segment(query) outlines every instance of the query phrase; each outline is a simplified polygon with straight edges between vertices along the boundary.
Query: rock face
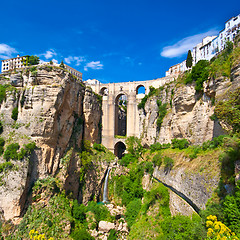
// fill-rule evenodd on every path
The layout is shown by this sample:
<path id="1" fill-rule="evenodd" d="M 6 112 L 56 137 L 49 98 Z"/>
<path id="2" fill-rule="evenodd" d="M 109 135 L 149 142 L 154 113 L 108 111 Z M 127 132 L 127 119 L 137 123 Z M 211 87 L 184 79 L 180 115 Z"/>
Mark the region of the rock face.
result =
<path id="1" fill-rule="evenodd" d="M 201 144 L 205 141 L 210 140 L 214 137 L 221 135 L 225 133 L 223 124 L 216 121 L 212 121 L 210 118 L 214 112 L 214 98 L 216 103 L 225 96 L 227 91 L 235 89 L 240 86 L 240 65 L 239 65 L 232 69 L 231 80 L 224 77 L 209 81 L 205 83 L 203 93 L 196 93 L 194 85 L 177 85 L 173 81 L 171 84 L 165 85 L 159 96 L 155 96 L 148 99 L 143 110 L 139 110 L 140 124 L 140 135 L 142 138 L 143 144 L 148 145 L 155 143 L 153 142 L 167 143 L 171 142 L 171 139 L 176 138 L 185 138 L 192 144 Z M 164 118 L 160 130 L 157 126 L 158 110 L 157 100 L 160 99 L 163 103 L 167 103 L 169 106 L 167 114 Z"/>
<path id="2" fill-rule="evenodd" d="M 0 106 L 1 120 L 3 124 L 3 130 L 2 136 L 8 144 L 18 142 L 20 146 L 31 141 L 36 142 L 37 148 L 31 156 L 29 161 L 14 164 L 22 165 L 13 171 L 9 171 L 3 175 L 3 183 L 0 187 L 0 208 L 3 210 L 6 220 L 15 217 L 20 216 L 26 203 L 28 193 L 33 182 L 40 178 L 44 178 L 49 175 L 54 175 L 59 171 L 60 160 L 63 156 L 67 148 L 71 146 L 81 148 L 83 140 L 87 140 L 92 143 L 99 142 L 101 133 L 99 128 L 101 120 L 101 103 L 96 95 L 90 89 L 86 89 L 83 83 L 73 77 L 70 73 L 65 70 L 60 68 L 40 65 L 34 73 L 29 69 L 11 75 L 9 80 L 5 79 L 1 79 L 1 83 L 5 82 L 15 87 L 6 91 L 6 100 L 2 102 Z M 18 118 L 16 122 L 11 118 L 12 109 L 18 107 Z M 6 161 L 0 158 L 0 163 Z"/>
<path id="3" fill-rule="evenodd" d="M 110 222 L 105 221 L 101 221 L 100 220 L 99 225 L 98 227 L 99 231 L 105 232 L 109 232 L 110 230 L 115 228 L 115 224 Z"/>

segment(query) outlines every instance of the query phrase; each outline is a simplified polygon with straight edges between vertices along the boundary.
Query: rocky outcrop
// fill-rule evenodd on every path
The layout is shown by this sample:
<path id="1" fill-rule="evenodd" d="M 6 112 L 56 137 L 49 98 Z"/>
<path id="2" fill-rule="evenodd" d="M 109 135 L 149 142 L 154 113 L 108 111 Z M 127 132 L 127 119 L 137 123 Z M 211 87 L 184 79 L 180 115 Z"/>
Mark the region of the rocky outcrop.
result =
<path id="1" fill-rule="evenodd" d="M 220 170 L 215 165 L 215 175 L 211 174 L 207 172 L 202 172 L 202 168 L 198 173 L 196 168 L 194 171 L 189 169 L 186 165 L 182 164 L 182 166 L 177 162 L 176 165 L 172 170 L 168 171 L 165 170 L 164 167 L 159 168 L 155 168 L 153 176 L 158 179 L 165 184 L 167 184 L 170 188 L 174 188 L 180 194 L 179 196 L 183 199 L 185 198 L 187 202 L 191 202 L 194 207 L 200 209 L 205 209 L 205 206 L 209 198 L 211 198 L 214 191 L 218 185 L 220 176 Z M 193 211 L 193 209 L 187 203 L 185 208 L 182 203 L 183 200 L 179 201 L 173 193 L 170 197 L 170 206 L 172 213 L 179 212 L 183 214 L 187 215 Z M 192 165 L 194 166 L 195 164 L 193 161 Z M 180 204 L 181 206 L 177 205 Z"/>
<path id="2" fill-rule="evenodd" d="M 155 142 L 168 143 L 174 138 L 185 138 L 192 144 L 201 144 L 205 141 L 210 140 L 214 137 L 224 134 L 226 127 L 223 123 L 216 120 L 211 120 L 210 117 L 214 112 L 215 103 L 228 97 L 226 95 L 227 91 L 232 91 L 240 86 L 240 64 L 232 69 L 231 78 L 221 77 L 216 79 L 212 79 L 204 83 L 204 89 L 202 93 L 196 93 L 194 84 L 182 85 L 173 82 L 164 86 L 160 94 L 152 97 L 147 100 L 144 110 L 140 109 L 139 111 L 140 127 L 140 135 L 144 145 L 149 145 Z M 168 110 L 160 129 L 157 127 L 158 109 L 157 100 L 159 99 L 168 105 Z"/>
<path id="3" fill-rule="evenodd" d="M 6 99 L 0 106 L 1 120 L 3 124 L 3 132 L 1 135 L 8 144 L 17 142 L 21 146 L 33 140 L 37 146 L 29 161 L 14 163 L 17 167 L 10 171 L 4 173 L 1 177 L 3 183 L 0 187 L 0 208 L 3 210 L 6 220 L 11 218 L 20 216 L 27 201 L 27 197 L 34 181 L 39 178 L 44 178 L 49 175 L 55 175 L 59 172 L 60 160 L 70 146 L 81 148 L 83 140 L 89 140 L 91 143 L 98 142 L 100 138 L 101 102 L 97 95 L 93 93 L 90 89 L 86 89 L 82 82 L 73 77 L 68 71 L 57 67 L 39 65 L 36 69 L 26 69 L 21 72 L 10 75 L 10 79 L 4 78 L 0 80 L 13 86 L 7 90 Z M 18 118 L 16 122 L 11 117 L 12 109 L 18 107 Z M 5 161 L 1 156 L 0 163 Z"/>

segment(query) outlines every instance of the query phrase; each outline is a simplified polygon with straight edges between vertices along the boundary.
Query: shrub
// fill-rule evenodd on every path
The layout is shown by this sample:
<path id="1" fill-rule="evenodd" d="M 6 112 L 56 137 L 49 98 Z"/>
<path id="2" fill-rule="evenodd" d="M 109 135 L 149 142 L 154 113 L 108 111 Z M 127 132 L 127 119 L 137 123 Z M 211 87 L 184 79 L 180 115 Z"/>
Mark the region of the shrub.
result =
<path id="1" fill-rule="evenodd" d="M 117 231 L 115 229 L 111 229 L 109 233 L 109 235 L 107 239 L 108 240 L 117 240 L 118 239 L 117 236 Z"/>
<path id="2" fill-rule="evenodd" d="M 10 159 L 17 160 L 18 158 L 18 152 L 17 152 L 20 147 L 18 143 L 13 143 L 9 145 L 8 145 L 4 153 L 4 157 L 3 155 L 4 159 L 6 159 L 8 162 Z"/>
<path id="3" fill-rule="evenodd" d="M 154 165 L 154 166 L 159 167 L 161 166 L 162 162 L 162 154 L 161 153 L 157 153 L 153 158 L 152 161 Z"/>
<path id="4" fill-rule="evenodd" d="M 89 211 L 93 212 L 97 223 L 98 225 L 99 221 L 105 220 L 106 221 L 112 221 L 112 218 L 108 209 L 105 205 L 99 204 L 93 201 L 89 201 L 87 207 L 87 211 Z"/>
<path id="5" fill-rule="evenodd" d="M 7 85 L 1 85 L 0 83 L 0 105 L 3 101 L 4 100 L 6 99 L 6 91 Z"/>
<path id="6" fill-rule="evenodd" d="M 140 156 L 141 158 L 144 151 L 143 147 L 139 138 L 133 136 L 126 138 L 127 151 L 138 159 Z"/>
<path id="7" fill-rule="evenodd" d="M 120 159 L 119 164 L 122 166 L 128 166 L 130 162 L 131 163 L 132 161 L 132 163 L 137 161 L 136 157 L 131 154 L 126 154 Z"/>
<path id="8" fill-rule="evenodd" d="M 14 109 L 13 107 L 11 118 L 16 121 L 18 117 L 18 109 L 16 106 Z"/>
<path id="9" fill-rule="evenodd" d="M 167 113 L 167 106 L 166 102 L 165 104 L 161 104 L 163 103 L 159 100 L 157 100 L 158 110 L 158 114 L 157 125 L 159 130 L 161 127 L 162 121 L 163 123 L 163 119 Z"/>
<path id="10" fill-rule="evenodd" d="M 166 171 L 170 171 L 172 168 L 174 164 L 174 160 L 172 158 L 165 156 L 164 159 L 164 170 Z"/>
<path id="11" fill-rule="evenodd" d="M 201 148 L 198 146 L 192 146 L 193 153 L 189 155 L 190 159 L 195 159 L 196 158 L 198 153 L 199 153 Z"/>
<path id="12" fill-rule="evenodd" d="M 153 167 L 153 163 L 151 162 L 146 162 L 145 165 L 145 171 L 151 175 L 152 175 L 154 170 Z"/>
<path id="13" fill-rule="evenodd" d="M 14 165 L 10 162 L 3 162 L 5 163 L 1 163 L 0 166 L 0 173 L 1 173 L 7 170 L 8 169 L 12 169 Z"/>
<path id="14" fill-rule="evenodd" d="M 86 217 L 86 210 L 87 210 L 86 206 L 82 204 L 78 204 L 78 201 L 75 199 L 73 203 L 72 210 L 72 214 L 74 218 L 78 220 L 82 223 L 85 221 Z"/>
<path id="15" fill-rule="evenodd" d="M 94 236 L 93 238 L 87 231 L 84 226 L 85 225 L 81 225 L 79 224 L 70 235 L 73 238 L 71 239 L 78 240 L 94 240 Z"/>
<path id="16" fill-rule="evenodd" d="M 158 151 L 162 149 L 162 145 L 158 142 L 157 143 L 151 144 L 150 147 L 151 152 L 153 152 Z"/>
<path id="17" fill-rule="evenodd" d="M 36 143 L 35 142 L 31 142 L 25 145 L 24 143 L 25 150 L 26 148 L 26 153 L 29 154 L 36 148 Z"/>
<path id="18" fill-rule="evenodd" d="M 131 228 L 131 227 L 134 223 L 141 208 L 141 199 L 135 199 L 129 203 L 126 207 L 126 213 L 125 213 L 127 224 L 128 222 L 128 227 Z"/>
<path id="19" fill-rule="evenodd" d="M 182 149 L 188 148 L 189 144 L 190 143 L 186 140 L 188 139 L 177 139 L 175 138 L 171 140 L 172 144 L 172 147 L 173 149 L 178 148 L 181 150 Z"/>
<path id="20" fill-rule="evenodd" d="M 4 147 L 3 146 L 5 145 L 5 141 L 1 136 L 0 139 L 0 146 Z"/>
<path id="21" fill-rule="evenodd" d="M 197 216 L 193 216 L 191 220 L 191 218 L 187 216 L 177 215 L 178 216 L 170 217 L 161 222 L 161 225 L 163 232 L 164 235 L 162 239 L 165 240 L 170 239 L 187 240 L 191 240 L 196 239 L 194 240 L 206 239 L 206 231 L 204 227 L 201 222 L 201 219 Z"/>
<path id="22" fill-rule="evenodd" d="M 105 152 L 106 151 L 104 146 L 101 144 L 94 143 L 93 146 L 94 149 L 100 152 Z"/>
<path id="23" fill-rule="evenodd" d="M 191 73 L 187 76 L 185 80 L 185 84 L 192 83 L 194 80 L 196 84 L 195 86 L 195 90 L 197 91 L 201 91 L 203 88 L 203 82 L 207 80 L 209 75 L 209 68 L 208 70 L 209 65 L 209 61 L 205 60 L 200 60 L 192 69 Z"/>
<path id="24" fill-rule="evenodd" d="M 202 144 L 202 148 L 205 152 L 208 149 L 214 149 L 218 147 L 218 146 L 222 146 L 224 138 L 226 137 L 225 135 L 221 135 L 219 136 L 212 139 L 214 140 L 210 141 L 207 141 Z"/>

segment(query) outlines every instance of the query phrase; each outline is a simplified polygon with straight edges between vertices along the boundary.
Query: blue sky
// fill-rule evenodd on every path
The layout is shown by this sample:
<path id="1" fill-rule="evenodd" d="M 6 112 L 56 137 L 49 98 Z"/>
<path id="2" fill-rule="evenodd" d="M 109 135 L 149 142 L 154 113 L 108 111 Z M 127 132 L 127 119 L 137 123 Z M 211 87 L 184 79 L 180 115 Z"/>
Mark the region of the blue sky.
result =
<path id="1" fill-rule="evenodd" d="M 116 1 L 110 0 L 102 1 L 98 0 L 78 1 L 70 0 L 66 1 L 44 0 L 40 1 L 16 0 L 1 1 L 1 2 L 0 27 L 0 60 L 19 55 L 37 55 L 44 61 L 62 61 L 83 73 L 83 80 L 96 78 L 104 83 L 113 82 L 147 80 L 163 77 L 170 66 L 183 61 L 186 57 L 188 49 L 195 45 L 206 35 L 214 35 L 224 28 L 224 22 L 240 13 L 240 0 L 224 1 L 208 0 L 192 1 L 127 0 Z"/>

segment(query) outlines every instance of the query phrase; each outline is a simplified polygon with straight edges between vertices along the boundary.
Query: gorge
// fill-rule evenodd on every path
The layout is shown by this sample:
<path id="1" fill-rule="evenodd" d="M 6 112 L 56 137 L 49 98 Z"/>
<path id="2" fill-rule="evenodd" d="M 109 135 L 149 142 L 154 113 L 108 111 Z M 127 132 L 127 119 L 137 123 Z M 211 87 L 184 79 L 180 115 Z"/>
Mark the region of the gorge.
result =
<path id="1" fill-rule="evenodd" d="M 207 230 L 204 222 L 208 215 L 215 215 L 238 235 L 240 216 L 232 212 L 228 214 L 230 202 L 238 198 L 239 163 L 240 157 L 239 125 L 240 58 L 239 41 L 229 53 L 224 53 L 204 67 L 198 65 L 200 73 L 194 75 L 194 69 L 179 76 L 142 82 L 86 85 L 65 69 L 54 65 L 39 65 L 0 75 L 0 118 L 1 146 L 0 169 L 0 226 L 2 239 L 29 239 L 30 231 L 34 235 L 45 234 L 46 238 L 65 239 L 207 239 Z M 119 110 L 118 102 L 121 95 L 126 95 L 126 101 Z M 121 119 L 126 119 L 126 123 L 116 124 L 117 114 L 121 114 Z M 145 95 L 137 94 L 140 86 L 145 87 Z M 117 126 L 127 130 L 115 132 Z M 177 195 L 165 186 L 176 190 Z M 196 89 L 200 80 L 201 89 Z M 207 78 L 201 79 L 207 71 Z M 231 213 L 236 220 L 230 220 Z M 178 196 L 182 195 L 188 203 Z M 182 223 L 183 229 L 178 228 Z M 163 183 L 158 183 L 154 178 Z"/>

